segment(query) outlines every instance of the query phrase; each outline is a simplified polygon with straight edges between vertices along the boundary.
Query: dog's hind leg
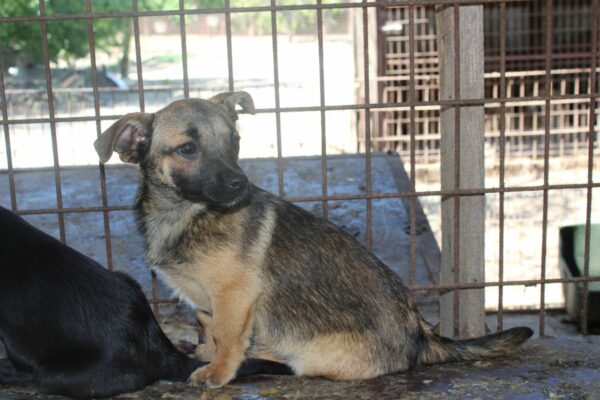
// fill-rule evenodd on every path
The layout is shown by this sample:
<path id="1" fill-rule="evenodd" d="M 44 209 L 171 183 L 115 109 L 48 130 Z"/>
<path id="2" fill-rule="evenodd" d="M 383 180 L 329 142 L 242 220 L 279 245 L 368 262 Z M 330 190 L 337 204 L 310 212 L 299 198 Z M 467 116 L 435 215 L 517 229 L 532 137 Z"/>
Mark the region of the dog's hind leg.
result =
<path id="1" fill-rule="evenodd" d="M 33 381 L 33 373 L 26 371 L 21 370 L 16 368 L 12 362 L 7 358 L 3 359 L 0 359 L 0 384 L 7 384 L 11 385 L 20 384 L 24 384 L 29 383 Z"/>
<path id="2" fill-rule="evenodd" d="M 283 357 L 279 356 L 271 351 L 265 346 L 252 344 L 247 351 L 246 355 L 248 359 L 257 359 L 275 362 L 275 363 L 286 364 L 287 360 Z"/>

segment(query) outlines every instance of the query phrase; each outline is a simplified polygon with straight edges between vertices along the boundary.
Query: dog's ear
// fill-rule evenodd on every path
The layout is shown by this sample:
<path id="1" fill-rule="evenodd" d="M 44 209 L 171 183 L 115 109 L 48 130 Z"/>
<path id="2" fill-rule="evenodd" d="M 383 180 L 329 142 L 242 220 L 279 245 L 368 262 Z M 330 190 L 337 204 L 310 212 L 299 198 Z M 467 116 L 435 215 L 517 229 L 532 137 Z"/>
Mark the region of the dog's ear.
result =
<path id="1" fill-rule="evenodd" d="M 218 94 L 209 99 L 218 104 L 224 105 L 231 117 L 234 121 L 238 119 L 236 109 L 236 105 L 240 105 L 244 111 L 251 114 L 255 114 L 255 110 L 254 103 L 250 94 L 244 91 L 240 91 L 236 92 L 227 92 Z"/>
<path id="2" fill-rule="evenodd" d="M 154 114 L 148 113 L 131 113 L 124 116 L 110 126 L 106 131 L 102 133 L 94 143 L 94 146 L 102 162 L 105 163 L 111 158 L 113 151 L 116 151 L 123 162 L 132 163 L 139 163 L 149 146 L 152 124 L 154 118 Z"/>

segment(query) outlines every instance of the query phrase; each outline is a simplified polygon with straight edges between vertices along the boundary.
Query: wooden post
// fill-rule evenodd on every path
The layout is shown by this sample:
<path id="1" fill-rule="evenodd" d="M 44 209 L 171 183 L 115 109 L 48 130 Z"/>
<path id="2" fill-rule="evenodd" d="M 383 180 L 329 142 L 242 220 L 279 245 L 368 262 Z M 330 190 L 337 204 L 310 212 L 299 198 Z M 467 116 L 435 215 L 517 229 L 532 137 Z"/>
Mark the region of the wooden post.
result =
<path id="1" fill-rule="evenodd" d="M 456 99 L 456 84 L 459 80 L 459 99 L 484 99 L 484 53 L 483 6 L 459 6 L 458 41 L 460 49 L 456 50 L 455 25 L 455 11 L 453 6 L 438 9 L 436 15 L 438 49 L 440 62 L 440 97 L 443 101 Z M 459 198 L 458 222 L 459 230 L 457 236 L 455 231 L 456 197 L 446 195 L 442 199 L 442 260 L 440 278 L 442 284 L 455 284 L 455 250 L 458 249 L 459 283 L 484 281 L 485 196 L 481 195 Z M 459 133 L 455 127 L 456 111 L 455 106 L 443 106 L 441 113 L 441 170 L 442 190 L 484 188 L 484 114 L 483 105 L 460 107 Z M 458 305 L 458 338 L 467 338 L 485 335 L 484 289 L 460 290 Z M 456 332 L 454 325 L 454 290 L 449 290 L 440 295 L 440 332 L 443 336 L 454 337 Z M 460 170 L 457 185 L 455 173 L 455 146 L 456 134 L 460 134 Z M 459 77 L 455 76 L 456 56 L 459 60 Z"/>

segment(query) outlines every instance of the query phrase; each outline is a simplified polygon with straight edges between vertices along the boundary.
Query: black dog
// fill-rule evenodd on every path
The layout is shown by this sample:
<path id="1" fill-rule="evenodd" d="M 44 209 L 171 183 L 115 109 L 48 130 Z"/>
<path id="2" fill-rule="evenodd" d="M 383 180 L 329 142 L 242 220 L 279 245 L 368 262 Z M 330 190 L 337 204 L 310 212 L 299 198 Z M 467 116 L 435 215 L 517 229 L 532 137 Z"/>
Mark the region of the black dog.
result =
<path id="1" fill-rule="evenodd" d="M 138 390 L 160 379 L 185 381 L 193 371 L 206 363 L 190 358 L 176 349 L 159 327 L 139 285 L 127 275 L 108 271 L 92 260 L 35 228 L 9 211 L 0 207 L 0 338 L 6 347 L 8 358 L 0 360 L 0 384 L 38 383 L 44 392 L 82 398 L 110 396 L 125 392 Z M 258 373 L 291 373 L 288 368 L 275 363 L 259 360 L 252 360 L 241 367 L 237 376 Z"/>

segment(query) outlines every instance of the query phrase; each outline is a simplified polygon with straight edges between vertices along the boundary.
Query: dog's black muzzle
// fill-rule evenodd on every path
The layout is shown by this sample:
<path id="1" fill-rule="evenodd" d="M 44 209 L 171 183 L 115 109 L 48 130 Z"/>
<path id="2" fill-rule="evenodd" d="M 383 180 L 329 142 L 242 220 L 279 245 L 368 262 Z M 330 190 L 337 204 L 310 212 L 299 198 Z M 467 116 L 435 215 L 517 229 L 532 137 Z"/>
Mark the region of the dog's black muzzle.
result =
<path id="1" fill-rule="evenodd" d="M 243 173 L 232 170 L 227 171 L 222 171 L 216 180 L 217 184 L 213 186 L 208 187 L 207 194 L 213 205 L 225 208 L 229 208 L 234 207 L 245 201 L 250 192 L 250 184 L 247 177 Z"/>
<path id="2" fill-rule="evenodd" d="M 219 208 L 228 209 L 233 208 L 247 201 L 251 193 L 251 185 L 248 179 L 241 169 L 237 165 L 230 166 L 218 161 L 213 161 L 203 168 L 195 175 L 177 175 L 173 176 L 181 196 L 189 201 L 206 203 L 211 206 Z"/>

